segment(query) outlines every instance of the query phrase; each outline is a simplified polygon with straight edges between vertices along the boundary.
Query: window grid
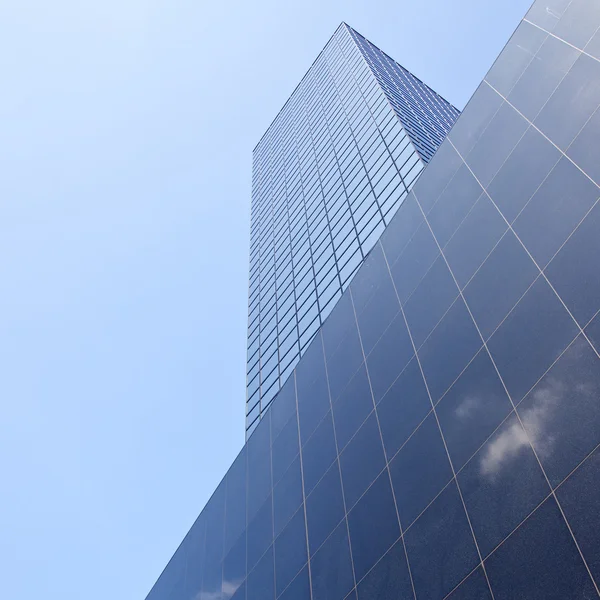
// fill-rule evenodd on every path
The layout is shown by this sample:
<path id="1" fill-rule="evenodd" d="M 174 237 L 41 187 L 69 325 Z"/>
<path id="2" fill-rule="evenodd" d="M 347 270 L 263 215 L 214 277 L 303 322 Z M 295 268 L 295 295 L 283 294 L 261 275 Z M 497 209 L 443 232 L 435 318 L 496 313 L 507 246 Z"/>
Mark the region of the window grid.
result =
<path id="1" fill-rule="evenodd" d="M 452 123 L 459 112 L 346 25 L 342 23 L 255 148 L 253 159 L 251 223 L 246 426 L 249 435 L 346 287 L 383 230 L 401 204 L 429 156 L 428 151 L 440 144 L 437 134 Z M 407 105 L 404 113 L 397 107 Z"/>

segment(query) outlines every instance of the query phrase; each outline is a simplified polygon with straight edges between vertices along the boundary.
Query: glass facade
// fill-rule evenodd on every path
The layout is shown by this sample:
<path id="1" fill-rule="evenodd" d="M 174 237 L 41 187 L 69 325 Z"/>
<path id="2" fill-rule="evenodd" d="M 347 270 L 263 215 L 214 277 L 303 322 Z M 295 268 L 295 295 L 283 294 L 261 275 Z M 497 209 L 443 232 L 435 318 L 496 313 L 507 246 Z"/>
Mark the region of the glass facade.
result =
<path id="1" fill-rule="evenodd" d="M 536 1 L 334 307 L 148 596 L 148 600 L 359 600 L 392 599 L 503 600 L 580 600 L 600 597 L 600 201 L 600 4 L 584 0 Z"/>
<path id="2" fill-rule="evenodd" d="M 456 109 L 352 29 L 342 23 L 256 147 L 253 158 L 246 422 L 248 436 L 250 434 L 361 264 L 459 114 Z"/>

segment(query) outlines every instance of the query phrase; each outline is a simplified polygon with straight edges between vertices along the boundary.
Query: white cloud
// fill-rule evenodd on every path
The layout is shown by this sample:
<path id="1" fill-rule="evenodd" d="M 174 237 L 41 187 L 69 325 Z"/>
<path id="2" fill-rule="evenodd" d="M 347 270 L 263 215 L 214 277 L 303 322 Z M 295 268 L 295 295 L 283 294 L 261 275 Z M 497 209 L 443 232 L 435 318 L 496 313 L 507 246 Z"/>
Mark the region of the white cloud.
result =
<path id="1" fill-rule="evenodd" d="M 518 422 L 516 420 L 511 426 L 506 429 L 495 439 L 488 445 L 486 450 L 480 461 L 480 470 L 481 474 L 490 478 L 493 480 L 497 476 L 501 469 L 517 457 L 522 448 L 528 445 L 528 439 L 526 434 Z"/>
<path id="2" fill-rule="evenodd" d="M 481 404 L 481 400 L 479 397 L 471 396 L 466 396 L 455 409 L 455 414 L 459 419 L 464 420 L 468 419 L 480 408 Z"/>

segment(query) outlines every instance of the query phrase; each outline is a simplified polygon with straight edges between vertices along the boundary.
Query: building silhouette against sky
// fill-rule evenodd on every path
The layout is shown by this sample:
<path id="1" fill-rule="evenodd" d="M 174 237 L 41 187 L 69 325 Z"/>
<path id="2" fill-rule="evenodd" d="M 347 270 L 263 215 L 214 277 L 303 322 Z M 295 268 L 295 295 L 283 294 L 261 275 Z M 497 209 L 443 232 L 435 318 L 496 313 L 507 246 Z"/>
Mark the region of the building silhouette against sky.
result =
<path id="1" fill-rule="evenodd" d="M 261 225 L 277 270 L 278 246 L 273 233 L 281 222 L 291 226 L 292 189 L 301 194 L 300 211 L 310 212 L 309 187 L 283 176 L 283 185 L 272 175 L 278 164 L 301 159 L 296 141 L 318 155 L 334 150 L 332 173 L 338 173 L 337 146 L 345 138 L 331 134 L 321 101 L 309 105 L 305 90 L 329 87 L 333 103 L 337 97 L 335 66 L 361 70 L 387 114 L 381 123 L 373 116 L 373 144 L 385 154 L 399 135 L 410 142 L 406 156 L 422 172 L 415 182 L 396 158 L 390 179 L 399 178 L 392 194 L 384 196 L 365 149 L 353 154 L 368 175 L 368 206 L 376 222 L 373 237 L 362 237 L 350 182 L 343 176 L 341 185 L 358 259 L 346 272 L 328 204 L 333 184 L 317 173 L 315 202 L 322 204 L 337 294 L 320 304 L 318 257 L 306 216 L 310 280 L 317 292 L 316 331 L 296 329 L 294 366 L 278 373 L 273 398 L 263 393 L 264 409 L 248 440 L 149 594 L 147 600 L 340 600 L 409 599 L 580 600 L 600 597 L 600 165 L 600 4 L 587 0 L 536 1 L 449 132 L 434 126 L 446 106 L 450 123 L 453 109 L 442 100 L 409 103 L 408 87 L 434 94 L 344 24 L 332 38 L 327 62 L 322 54 L 311 70 L 319 85 L 304 81 L 292 97 L 305 106 L 304 113 L 289 109 L 291 123 L 280 115 L 256 149 L 252 221 Z M 301 138 L 272 127 L 299 128 L 294 115 L 303 113 L 308 133 Z M 301 281 L 294 274 L 292 247 L 293 313 L 300 315 Z M 370 106 L 350 78 L 346 86 L 360 108 Z M 346 117 L 342 102 L 330 115 L 342 128 Z M 269 269 L 260 251 L 250 268 Z M 258 295 L 259 326 L 262 297 L 279 299 L 277 293 Z M 289 193 L 280 217 L 273 207 Z M 356 61 L 346 63 L 341 51 L 355 53 Z M 262 239 L 263 232 L 252 231 L 253 246 Z M 280 353 L 284 338 L 269 342 Z M 277 304 L 275 324 L 285 326 Z M 290 246 L 301 239 L 289 231 Z"/>
<path id="2" fill-rule="evenodd" d="M 360 266 L 458 116 L 459 111 L 347 25 L 341 24 L 257 145 L 253 156 L 246 423 L 247 434 L 251 433 Z"/>

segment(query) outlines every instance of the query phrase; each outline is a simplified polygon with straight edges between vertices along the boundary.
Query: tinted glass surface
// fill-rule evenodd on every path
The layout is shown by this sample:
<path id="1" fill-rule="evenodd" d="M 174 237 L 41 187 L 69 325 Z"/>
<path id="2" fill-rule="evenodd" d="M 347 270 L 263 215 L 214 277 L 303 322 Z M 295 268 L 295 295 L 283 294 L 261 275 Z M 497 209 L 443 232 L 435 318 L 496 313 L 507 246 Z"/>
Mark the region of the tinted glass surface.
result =
<path id="1" fill-rule="evenodd" d="M 151 600 L 217 600 L 355 598 L 511 599 L 516 598 L 575 600 L 599 597 L 600 567 L 600 484 L 598 454 L 600 423 L 600 292 L 598 270 L 600 227 L 596 165 L 600 136 L 595 117 L 598 109 L 593 2 L 538 1 L 526 17 L 534 24 L 521 27 L 467 107 L 372 251 L 299 361 L 292 373 L 148 596 Z M 383 59 L 371 69 L 349 50 L 359 42 L 346 30 L 344 52 L 326 64 L 331 74 L 340 60 L 365 83 L 375 67 L 381 80 L 392 67 Z M 326 177 L 332 142 L 326 124 L 313 132 L 322 136 L 317 161 L 323 156 L 323 176 L 307 174 L 306 183 L 289 182 L 303 193 L 329 186 L 335 204 L 334 180 Z M 352 152 L 345 167 L 359 173 L 385 168 L 387 158 L 376 155 L 362 159 Z M 482 188 L 477 198 L 456 192 L 456 207 L 444 191 L 459 176 L 472 186 L 471 175 Z M 314 219 L 331 225 L 331 252 L 347 222 L 333 218 L 333 205 Z M 323 94 L 304 98 L 293 128 L 327 97 Z M 288 305 L 283 294 L 264 314 L 271 319 Z M 301 244 L 312 245 L 309 217 L 299 228 Z M 370 198 L 378 184 L 373 178 L 373 189 L 356 187 L 355 198 Z M 378 138 L 377 126 L 366 125 L 360 136 Z M 291 317 L 304 318 L 294 296 Z M 448 221 L 437 220 L 436 206 L 447 211 Z M 314 152 L 308 136 L 300 157 Z M 307 309 L 314 291 L 320 304 L 318 292 L 306 285 Z M 422 89 L 414 86 L 415 116 Z M 289 279 L 295 277 L 293 248 Z M 553 87 L 557 71 L 565 76 Z M 276 168 L 275 154 L 266 162 Z M 526 49 L 532 61 L 521 60 Z"/>

